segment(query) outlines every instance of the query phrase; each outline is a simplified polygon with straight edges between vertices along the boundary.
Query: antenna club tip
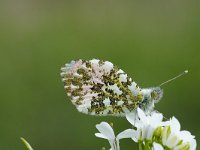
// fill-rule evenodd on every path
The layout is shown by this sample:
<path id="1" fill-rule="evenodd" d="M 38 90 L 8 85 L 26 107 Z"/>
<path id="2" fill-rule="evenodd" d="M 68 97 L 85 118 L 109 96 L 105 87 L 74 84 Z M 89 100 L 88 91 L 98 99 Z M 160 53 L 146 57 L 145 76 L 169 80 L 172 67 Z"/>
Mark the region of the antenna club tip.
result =
<path id="1" fill-rule="evenodd" d="M 188 73 L 188 70 L 185 70 L 184 73 Z"/>

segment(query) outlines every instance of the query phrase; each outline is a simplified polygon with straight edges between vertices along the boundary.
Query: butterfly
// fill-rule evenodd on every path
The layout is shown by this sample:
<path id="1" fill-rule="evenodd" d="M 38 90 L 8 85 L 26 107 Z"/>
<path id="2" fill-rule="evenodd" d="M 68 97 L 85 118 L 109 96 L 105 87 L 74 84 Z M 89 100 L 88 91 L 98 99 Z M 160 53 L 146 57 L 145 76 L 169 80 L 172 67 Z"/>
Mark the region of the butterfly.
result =
<path id="1" fill-rule="evenodd" d="M 61 69 L 61 76 L 64 83 L 64 87 L 67 94 L 79 112 L 92 115 L 105 116 L 109 115 L 116 116 L 125 116 L 126 113 L 134 112 L 139 106 L 142 110 L 147 113 L 151 113 L 154 109 L 154 104 L 160 101 L 163 95 L 163 90 L 159 87 L 166 83 L 171 81 L 187 72 L 187 71 L 161 84 L 160 86 L 148 88 L 140 88 L 134 80 L 130 77 L 121 69 L 112 63 L 108 61 L 98 60 L 100 59 L 84 60 L 80 59 L 78 60 L 73 60 L 69 63 L 64 65 Z"/>

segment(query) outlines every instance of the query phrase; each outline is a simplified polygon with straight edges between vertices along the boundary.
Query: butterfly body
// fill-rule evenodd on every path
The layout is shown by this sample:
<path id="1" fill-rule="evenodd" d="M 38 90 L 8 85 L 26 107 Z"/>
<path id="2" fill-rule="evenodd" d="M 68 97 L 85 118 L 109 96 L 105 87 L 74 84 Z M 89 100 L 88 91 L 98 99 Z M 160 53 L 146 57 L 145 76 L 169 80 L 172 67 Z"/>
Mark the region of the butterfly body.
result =
<path id="1" fill-rule="evenodd" d="M 148 113 L 147 114 L 152 112 L 154 109 L 154 104 L 158 102 L 159 102 L 163 95 L 163 90 L 159 87 L 153 87 L 151 88 L 145 88 L 141 90 L 143 97 L 143 99 L 139 106 L 140 108 L 144 110 L 144 112 Z"/>
<path id="2" fill-rule="evenodd" d="M 87 60 L 81 60 L 73 61 L 61 68 L 61 74 L 65 89 L 72 102 L 76 107 L 78 111 L 86 114 L 106 116 L 107 115 L 119 116 L 123 116 L 127 113 L 134 111 L 138 106 L 147 112 L 147 113 L 153 111 L 154 103 L 159 101 L 161 99 L 163 92 L 159 87 L 143 89 L 139 88 L 139 86 L 122 70 L 108 61 L 102 61 L 97 59 Z"/>

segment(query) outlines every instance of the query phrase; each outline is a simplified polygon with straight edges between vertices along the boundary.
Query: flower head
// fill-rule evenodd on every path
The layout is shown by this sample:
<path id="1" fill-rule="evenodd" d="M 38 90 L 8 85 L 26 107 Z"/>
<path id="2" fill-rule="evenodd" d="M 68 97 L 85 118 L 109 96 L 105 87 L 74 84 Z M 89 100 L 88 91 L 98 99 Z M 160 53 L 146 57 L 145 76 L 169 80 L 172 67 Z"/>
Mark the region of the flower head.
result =
<path id="1" fill-rule="evenodd" d="M 98 137 L 103 138 L 108 140 L 111 146 L 111 150 L 118 150 L 120 149 L 119 144 L 119 140 L 125 138 L 132 138 L 134 141 L 139 143 L 139 150 L 145 149 L 152 150 L 196 150 L 196 142 L 195 137 L 188 131 L 184 131 L 186 130 L 181 131 L 181 127 L 179 121 L 174 117 L 173 117 L 168 121 L 163 121 L 163 116 L 161 113 L 153 112 L 150 114 L 146 114 L 139 108 L 133 113 L 126 114 L 126 116 L 127 120 L 136 128 L 134 129 L 127 129 L 115 136 L 113 129 L 109 124 L 105 122 L 101 122 L 101 123 L 96 125 L 96 126 L 100 133 L 98 133 L 94 134 Z"/>
<path id="2" fill-rule="evenodd" d="M 179 121 L 174 117 L 168 121 L 163 122 L 163 115 L 160 113 L 153 112 L 152 114 L 148 115 L 147 115 L 139 108 L 138 108 L 136 113 L 128 114 L 126 116 L 127 120 L 134 126 L 136 127 L 136 130 L 134 130 L 134 135 L 132 139 L 136 142 L 142 143 L 147 147 L 152 147 L 153 150 L 162 150 L 166 148 L 172 150 L 195 150 L 196 148 L 196 141 L 194 136 L 188 131 L 181 131 L 180 128 L 181 127 Z"/>
<path id="3" fill-rule="evenodd" d="M 120 133 L 116 136 L 115 135 L 113 130 L 111 126 L 106 122 L 101 122 L 101 123 L 96 125 L 96 127 L 100 133 L 95 133 L 95 137 L 96 136 L 100 138 L 103 138 L 108 140 L 110 144 L 112 150 L 118 150 L 120 149 L 119 144 L 119 140 L 125 138 L 132 138 L 134 133 L 135 132 L 131 129 L 124 130 L 124 131 Z"/>
<path id="4" fill-rule="evenodd" d="M 136 142 L 143 140 L 152 140 L 152 139 L 154 132 L 158 127 L 163 125 L 162 119 L 163 121 L 163 115 L 160 113 L 153 112 L 151 115 L 146 115 L 139 107 L 137 110 L 137 113 L 131 113 L 126 115 L 127 120 L 134 126 L 138 129 L 134 131 L 135 133 L 133 139 Z"/>
<path id="5" fill-rule="evenodd" d="M 171 117 L 173 118 L 169 121 L 168 122 L 169 124 L 170 125 L 163 128 L 162 137 L 162 144 L 167 147 L 171 149 L 178 150 L 184 149 L 195 150 L 196 148 L 196 143 L 195 136 L 191 135 L 192 134 L 188 131 L 181 131 L 180 128 L 181 127 L 179 122 L 175 117 Z"/>

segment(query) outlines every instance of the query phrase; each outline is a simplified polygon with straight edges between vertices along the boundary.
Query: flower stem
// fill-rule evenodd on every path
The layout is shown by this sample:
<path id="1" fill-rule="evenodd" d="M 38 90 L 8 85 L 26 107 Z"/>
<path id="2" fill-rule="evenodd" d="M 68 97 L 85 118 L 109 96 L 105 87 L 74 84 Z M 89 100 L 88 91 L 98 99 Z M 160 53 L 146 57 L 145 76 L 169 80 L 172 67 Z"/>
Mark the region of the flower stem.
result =
<path id="1" fill-rule="evenodd" d="M 150 150 L 149 146 L 149 142 L 145 142 L 145 150 Z"/>
<path id="2" fill-rule="evenodd" d="M 142 142 L 139 142 L 139 150 L 143 150 L 143 147 Z"/>
<path id="3" fill-rule="evenodd" d="M 28 150 L 33 150 L 33 149 L 29 143 L 23 138 L 22 137 L 20 138 L 25 145 Z"/>

